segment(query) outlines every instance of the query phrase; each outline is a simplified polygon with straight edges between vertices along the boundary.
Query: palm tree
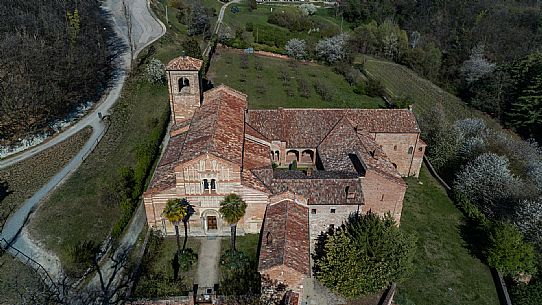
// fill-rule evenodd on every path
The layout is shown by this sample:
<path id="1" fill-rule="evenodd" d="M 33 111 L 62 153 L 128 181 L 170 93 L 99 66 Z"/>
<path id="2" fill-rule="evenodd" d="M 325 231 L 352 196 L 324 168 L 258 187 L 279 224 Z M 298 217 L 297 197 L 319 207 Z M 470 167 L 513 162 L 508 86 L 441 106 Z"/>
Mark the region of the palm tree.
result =
<path id="1" fill-rule="evenodd" d="M 184 198 L 180 200 L 180 205 L 182 210 L 186 210 L 182 212 L 186 215 L 182 218 L 182 220 L 184 227 L 184 239 L 183 243 L 182 252 L 184 253 L 186 247 L 187 239 L 187 224 L 190 218 L 194 213 L 194 211 L 193 207 L 186 198 Z"/>
<path id="2" fill-rule="evenodd" d="M 177 253 L 181 252 L 180 251 L 180 239 L 178 226 L 181 221 L 186 217 L 187 212 L 187 208 L 181 204 L 182 200 L 180 199 L 169 199 L 167 202 L 162 214 L 165 218 L 169 220 L 175 227 L 177 243 Z"/>
<path id="3" fill-rule="evenodd" d="M 226 196 L 221 202 L 219 211 L 223 218 L 230 224 L 231 228 L 231 248 L 234 254 L 236 251 L 236 246 L 235 248 L 236 240 L 236 229 L 238 221 L 245 215 L 245 211 L 247 206 L 245 202 L 239 195 L 233 193 Z"/>

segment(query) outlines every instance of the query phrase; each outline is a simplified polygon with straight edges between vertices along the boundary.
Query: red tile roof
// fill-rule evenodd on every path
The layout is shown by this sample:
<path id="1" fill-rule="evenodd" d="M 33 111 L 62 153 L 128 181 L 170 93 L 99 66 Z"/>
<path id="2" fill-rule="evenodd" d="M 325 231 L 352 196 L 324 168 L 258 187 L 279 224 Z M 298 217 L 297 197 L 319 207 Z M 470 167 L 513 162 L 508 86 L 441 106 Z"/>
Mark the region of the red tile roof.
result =
<path id="1" fill-rule="evenodd" d="M 168 143 L 150 182 L 147 191 L 144 193 L 155 193 L 175 187 L 176 182 L 175 179 L 174 167 L 179 158 L 184 142 L 186 136 L 186 132 L 177 135 L 170 138 Z"/>
<path id="2" fill-rule="evenodd" d="M 255 189 L 263 192 L 270 193 L 269 189 L 267 187 L 257 176 L 253 174 L 252 170 L 260 169 L 263 168 L 272 169 L 271 160 L 269 155 L 270 151 L 268 146 L 253 141 L 249 139 L 245 139 L 244 146 L 243 167 L 241 177 L 242 184 Z"/>
<path id="3" fill-rule="evenodd" d="M 181 56 L 172 60 L 167 64 L 166 69 L 166 70 L 189 71 L 199 71 L 201 68 L 203 64 L 203 60 L 198 59 L 187 56 Z"/>
<path id="4" fill-rule="evenodd" d="M 385 133 L 420 133 L 414 114 L 411 111 L 402 109 L 278 109 L 276 110 L 249 110 L 247 122 L 259 132 L 270 140 L 279 140 L 287 142 L 287 148 L 301 148 L 316 147 L 336 124 L 345 116 L 356 129 L 361 129 L 367 132 L 374 133 L 378 132 Z"/>
<path id="5" fill-rule="evenodd" d="M 304 207 L 289 200 L 284 200 L 274 204 L 268 205 L 265 216 L 262 233 L 262 239 L 259 260 L 259 270 L 262 271 L 277 266 L 284 265 L 306 275 L 310 275 L 309 237 L 308 208 Z"/>
<path id="6" fill-rule="evenodd" d="M 206 92 L 203 105 L 197 109 L 192 119 L 180 157 L 178 161 L 183 162 L 194 159 L 200 155 L 208 153 L 213 154 L 218 157 L 240 165 L 242 164 L 242 157 L 244 133 L 244 115 L 247 104 L 246 97 L 240 96 L 234 90 L 230 91 L 229 88 L 222 86 Z"/>

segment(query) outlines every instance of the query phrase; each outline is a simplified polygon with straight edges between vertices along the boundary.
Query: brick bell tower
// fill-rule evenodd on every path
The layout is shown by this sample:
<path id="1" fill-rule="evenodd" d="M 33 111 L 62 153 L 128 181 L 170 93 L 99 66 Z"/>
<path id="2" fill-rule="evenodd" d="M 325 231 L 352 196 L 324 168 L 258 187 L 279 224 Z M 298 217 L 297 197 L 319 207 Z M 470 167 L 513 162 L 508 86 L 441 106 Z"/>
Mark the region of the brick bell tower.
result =
<path id="1" fill-rule="evenodd" d="M 169 98 L 173 124 L 177 124 L 191 119 L 196 109 L 201 106 L 202 96 L 201 81 L 200 72 L 203 64 L 202 60 L 183 55 L 170 61 L 166 67 L 166 73 L 168 82 Z"/>

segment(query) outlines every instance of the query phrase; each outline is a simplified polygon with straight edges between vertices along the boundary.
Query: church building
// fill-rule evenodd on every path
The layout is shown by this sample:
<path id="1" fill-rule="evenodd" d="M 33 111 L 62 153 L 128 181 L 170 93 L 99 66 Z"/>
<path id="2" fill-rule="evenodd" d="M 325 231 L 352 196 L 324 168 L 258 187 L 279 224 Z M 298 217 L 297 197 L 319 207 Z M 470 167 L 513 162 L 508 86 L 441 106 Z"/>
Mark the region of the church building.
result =
<path id="1" fill-rule="evenodd" d="M 162 215 L 166 202 L 173 198 L 186 198 L 194 207 L 195 212 L 190 219 L 188 230 L 191 236 L 226 236 L 230 234 L 229 225 L 219 215 L 220 202 L 228 194 L 235 193 L 241 196 L 247 204 L 246 214 L 238 225 L 238 234 L 260 233 L 261 240 L 259 271 L 292 287 L 300 287 L 302 278 L 310 275 L 310 254 L 315 238 L 330 227 L 339 226 L 353 212 L 365 213 L 369 211 L 382 215 L 389 212 L 399 224 L 407 185 L 401 177 L 418 176 L 426 145 L 420 138 L 420 130 L 413 113 L 405 109 L 291 109 L 257 110 L 249 109 L 247 95 L 223 85 L 202 93 L 200 71 L 203 64 L 201 60 L 183 56 L 173 60 L 166 66 L 172 121 L 167 144 L 144 197 L 148 226 L 174 235 L 174 228 Z"/>

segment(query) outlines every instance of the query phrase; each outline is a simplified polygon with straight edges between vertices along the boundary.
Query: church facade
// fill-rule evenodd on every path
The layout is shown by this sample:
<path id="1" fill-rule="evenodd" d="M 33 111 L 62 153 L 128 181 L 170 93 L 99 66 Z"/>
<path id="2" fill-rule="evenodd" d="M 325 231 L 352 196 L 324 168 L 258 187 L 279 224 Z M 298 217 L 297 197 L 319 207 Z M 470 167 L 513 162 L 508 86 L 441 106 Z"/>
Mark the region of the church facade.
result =
<path id="1" fill-rule="evenodd" d="M 200 77 L 202 61 L 188 57 L 178 57 L 166 66 L 172 117 L 169 139 L 144 197 L 148 225 L 167 234 L 174 234 L 174 227 L 161 215 L 168 199 L 187 198 L 196 211 L 189 220 L 189 236 L 230 235 L 229 226 L 219 215 L 220 201 L 230 193 L 239 194 L 247 203 L 246 214 L 238 225 L 238 233 L 261 233 L 260 271 L 293 287 L 301 286 L 298 275 L 309 275 L 310 254 L 312 243 L 320 233 L 333 226 L 339 226 L 353 212 L 365 213 L 371 211 L 382 215 L 389 212 L 396 220 L 400 221 L 406 185 L 401 177 L 418 176 L 426 145 L 420 138 L 420 131 L 413 113 L 409 110 L 389 109 L 292 109 L 256 110 L 248 109 L 248 96 L 224 85 L 202 92 Z M 294 274 L 294 279 L 285 278 Z"/>

